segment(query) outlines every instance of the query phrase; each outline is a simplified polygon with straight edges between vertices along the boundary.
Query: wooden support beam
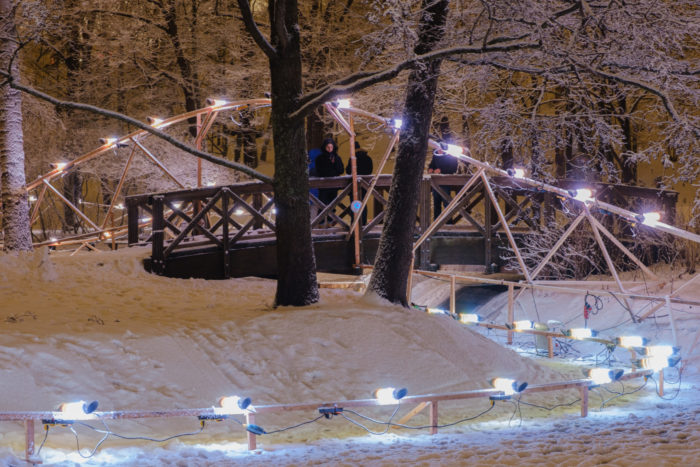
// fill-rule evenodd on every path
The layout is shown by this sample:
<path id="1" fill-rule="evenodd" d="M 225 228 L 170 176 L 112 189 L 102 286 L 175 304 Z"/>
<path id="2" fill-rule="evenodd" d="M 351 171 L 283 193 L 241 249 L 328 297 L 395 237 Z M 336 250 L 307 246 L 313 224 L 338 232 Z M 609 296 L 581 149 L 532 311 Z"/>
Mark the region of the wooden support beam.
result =
<path id="1" fill-rule="evenodd" d="M 420 403 L 413 409 L 401 418 L 397 423 L 400 424 L 405 424 L 409 421 L 428 406 L 431 405 L 431 402 L 428 401 Z"/>
<path id="2" fill-rule="evenodd" d="M 514 323 L 514 285 L 509 283 L 508 288 L 508 302 L 507 317 L 508 323 Z M 507 345 L 513 345 L 513 331 L 508 329 L 507 336 Z"/>
<path id="3" fill-rule="evenodd" d="M 588 413 L 588 405 L 589 389 L 589 385 L 582 385 L 578 388 L 580 389 L 581 409 L 581 417 L 587 417 Z"/>
<path id="4" fill-rule="evenodd" d="M 584 218 L 586 214 L 582 212 L 577 217 L 570 225 L 562 236 L 558 240 L 542 261 L 540 263 L 532 272 L 532 278 L 534 279 L 541 271 L 575 229 Z"/>
<path id="5" fill-rule="evenodd" d="M 35 460 L 32 459 L 34 455 L 35 440 L 34 425 L 34 420 L 25 420 L 25 460 L 29 463 L 36 464 Z"/>
<path id="6" fill-rule="evenodd" d="M 487 178 L 484 171 L 480 171 L 480 175 L 483 181 L 485 190 L 492 202 L 492 206 L 496 212 L 500 220 L 508 238 L 510 244 L 513 249 L 519 264 L 528 282 L 532 282 L 531 276 L 525 264 L 519 249 L 516 243 L 503 213 L 500 207 Z"/>
<path id="7" fill-rule="evenodd" d="M 248 431 L 247 432 L 248 451 L 249 450 L 251 451 L 257 449 L 257 443 L 255 434 Z M 251 412 L 246 412 L 245 419 L 246 417 L 246 425 L 251 425 L 255 424 L 255 414 Z"/>
<path id="8" fill-rule="evenodd" d="M 430 405 L 430 435 L 434 435 L 438 433 L 438 401 L 432 401 Z"/>

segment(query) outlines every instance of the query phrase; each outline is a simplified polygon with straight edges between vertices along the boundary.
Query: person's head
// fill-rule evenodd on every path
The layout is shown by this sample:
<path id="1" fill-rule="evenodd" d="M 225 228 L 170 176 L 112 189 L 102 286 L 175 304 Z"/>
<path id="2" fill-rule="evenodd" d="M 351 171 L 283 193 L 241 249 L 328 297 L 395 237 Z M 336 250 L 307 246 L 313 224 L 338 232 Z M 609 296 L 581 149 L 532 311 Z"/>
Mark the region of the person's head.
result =
<path id="1" fill-rule="evenodd" d="M 360 145 L 359 142 L 355 141 L 354 144 L 356 150 L 360 149 Z"/>
<path id="2" fill-rule="evenodd" d="M 337 148 L 336 144 L 332 138 L 325 138 L 322 144 L 322 147 L 323 151 L 330 153 L 335 152 Z"/>

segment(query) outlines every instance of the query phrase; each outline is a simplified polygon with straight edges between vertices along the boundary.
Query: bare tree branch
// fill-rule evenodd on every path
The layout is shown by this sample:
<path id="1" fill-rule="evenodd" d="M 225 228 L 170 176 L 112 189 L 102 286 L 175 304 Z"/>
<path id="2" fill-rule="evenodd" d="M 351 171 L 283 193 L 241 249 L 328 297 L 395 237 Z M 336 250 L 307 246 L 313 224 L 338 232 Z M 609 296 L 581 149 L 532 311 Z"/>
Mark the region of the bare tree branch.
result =
<path id="1" fill-rule="evenodd" d="M 11 75 L 4 70 L 0 70 L 0 75 L 6 78 L 9 86 L 16 89 L 48 102 L 58 107 L 68 108 L 85 111 L 100 115 L 127 123 L 147 132 L 161 139 L 186 152 L 220 166 L 225 167 L 242 172 L 266 183 L 274 183 L 271 178 L 245 165 L 233 162 L 196 149 L 171 136 L 166 133 L 140 121 L 117 112 L 112 111 L 87 104 L 85 104 L 61 100 L 42 92 L 14 81 Z"/>
<path id="2" fill-rule="evenodd" d="M 275 59 L 277 55 L 277 51 L 264 36 L 255 23 L 248 0 L 238 0 L 238 4 L 242 14 L 242 18 L 245 25 L 246 29 L 259 47 L 268 57 L 270 59 Z"/>
<path id="3" fill-rule="evenodd" d="M 542 45 L 538 42 L 519 42 L 507 45 L 489 46 L 464 46 L 447 48 L 419 55 L 399 63 L 390 68 L 373 72 L 362 72 L 343 79 L 308 94 L 300 99 L 300 107 L 294 112 L 290 114 L 288 118 L 302 118 L 309 114 L 319 105 L 341 95 L 353 93 L 378 83 L 389 80 L 397 76 L 400 72 L 414 67 L 421 62 L 439 59 L 453 55 L 501 52 L 538 48 Z"/>
<path id="4" fill-rule="evenodd" d="M 118 11 L 106 10 L 90 10 L 91 13 L 95 13 L 108 15 L 119 16 L 127 18 L 136 20 L 155 27 L 167 33 L 168 31 L 166 26 L 158 23 L 148 18 L 146 18 L 136 15 L 128 13 Z"/>

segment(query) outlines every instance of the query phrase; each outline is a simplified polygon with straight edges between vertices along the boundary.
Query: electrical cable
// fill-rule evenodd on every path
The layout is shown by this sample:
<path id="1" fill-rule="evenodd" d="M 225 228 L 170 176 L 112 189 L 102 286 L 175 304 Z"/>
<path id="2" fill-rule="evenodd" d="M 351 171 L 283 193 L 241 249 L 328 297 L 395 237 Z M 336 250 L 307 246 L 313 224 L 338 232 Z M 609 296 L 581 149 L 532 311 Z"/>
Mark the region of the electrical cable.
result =
<path id="1" fill-rule="evenodd" d="M 285 428 L 269 431 L 267 431 L 263 434 L 272 434 L 287 431 L 304 425 L 309 424 L 316 422 L 320 419 L 325 417 L 324 413 L 314 419 L 303 422 L 296 425 L 290 426 Z"/>
<path id="2" fill-rule="evenodd" d="M 39 446 L 38 451 L 37 449 L 36 456 L 38 456 L 39 455 L 48 437 L 49 428 L 50 428 L 48 424 L 46 424 L 44 425 L 45 429 L 45 434 L 43 439 Z"/>
<path id="3" fill-rule="evenodd" d="M 578 398 L 573 401 L 569 403 L 556 404 L 556 405 L 550 407 L 542 406 L 535 404 L 523 401 L 519 399 L 519 403 L 528 406 L 544 410 L 551 411 L 557 408 L 564 407 L 570 407 L 575 404 L 581 401 L 581 400 L 582 399 Z"/>
<path id="4" fill-rule="evenodd" d="M 371 434 L 378 435 L 382 435 L 387 433 L 390 428 L 392 424 L 391 422 L 393 418 L 399 410 L 400 404 L 397 404 L 396 408 L 387 422 L 380 422 L 370 418 L 351 410 L 346 411 L 352 413 L 360 417 L 373 422 L 381 425 L 384 424 L 387 426 L 383 432 L 375 432 L 358 422 L 346 416 L 343 411 L 339 415 L 348 421 L 362 428 Z"/>
<path id="5" fill-rule="evenodd" d="M 490 404 L 488 409 L 474 416 L 466 418 L 461 419 L 454 422 L 432 426 L 432 425 L 413 426 L 396 423 L 391 423 L 392 426 L 408 429 L 412 429 L 419 430 L 417 429 L 438 428 L 443 428 L 453 426 L 464 422 L 473 420 L 478 418 L 484 415 L 490 411 L 494 408 L 495 404 Z"/>
<path id="6" fill-rule="evenodd" d="M 82 422 L 77 422 L 82 426 L 89 428 L 99 433 L 103 433 L 109 436 L 113 436 L 117 438 L 129 440 L 143 440 L 161 443 L 180 437 L 196 435 L 202 433 L 205 427 L 205 420 L 200 420 L 200 429 L 197 431 L 177 434 L 161 439 L 152 438 L 143 436 L 128 436 L 119 434 L 112 431 L 107 426 L 103 419 L 102 421 L 105 426 L 106 430 L 102 430 L 86 423 Z"/>
<path id="7" fill-rule="evenodd" d="M 658 382 L 653 376 L 653 375 L 648 377 L 653 380 L 655 384 L 655 391 L 658 397 L 664 400 L 673 400 L 677 398 L 679 394 L 681 389 L 682 377 L 682 372 L 679 371 L 679 378 L 677 383 L 678 385 L 673 396 L 668 397 L 661 395 Z"/>
<path id="8" fill-rule="evenodd" d="M 84 455 L 81 451 L 79 440 L 79 437 L 73 425 L 69 426 L 70 431 L 74 434 L 76 441 L 77 452 L 81 457 L 86 459 L 93 457 L 98 448 L 105 442 L 110 435 L 110 433 L 105 433 L 101 440 L 99 441 L 88 455 Z"/>

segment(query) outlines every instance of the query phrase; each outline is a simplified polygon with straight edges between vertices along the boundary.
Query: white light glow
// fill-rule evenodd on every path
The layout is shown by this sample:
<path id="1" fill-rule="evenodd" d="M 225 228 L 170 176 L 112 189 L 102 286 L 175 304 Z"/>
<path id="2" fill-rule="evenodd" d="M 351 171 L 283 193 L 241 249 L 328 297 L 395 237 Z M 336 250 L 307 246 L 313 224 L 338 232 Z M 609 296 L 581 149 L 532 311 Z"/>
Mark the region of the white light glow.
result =
<path id="1" fill-rule="evenodd" d="M 459 314 L 460 318 L 460 322 L 464 323 L 465 324 L 472 324 L 477 323 L 481 321 L 481 317 L 477 314 L 471 313 L 461 313 Z"/>
<path id="2" fill-rule="evenodd" d="M 124 208 L 123 204 L 118 204 L 114 207 L 117 209 L 123 210 Z"/>
<path id="3" fill-rule="evenodd" d="M 588 371 L 588 378 L 595 384 L 599 385 L 608 383 L 612 381 L 611 374 L 611 370 L 604 368 L 593 368 Z"/>
<path id="4" fill-rule="evenodd" d="M 642 215 L 643 219 L 642 223 L 645 225 L 650 226 L 656 226 L 659 222 L 661 217 L 660 213 L 656 212 L 648 212 L 650 213 L 645 213 Z"/>
<path id="5" fill-rule="evenodd" d="M 215 181 L 214 181 L 207 182 L 206 186 L 212 187 L 216 185 L 216 182 Z"/>
<path id="6" fill-rule="evenodd" d="M 428 307 L 427 310 L 428 313 L 433 314 L 448 314 L 450 313 L 446 310 L 445 309 L 433 308 Z"/>
<path id="7" fill-rule="evenodd" d="M 207 102 L 211 107 L 215 108 L 224 106 L 228 104 L 229 102 L 225 100 L 217 99 L 208 99 Z"/>
<path id="8" fill-rule="evenodd" d="M 56 242 L 57 240 L 57 238 L 53 237 L 51 237 L 50 240 L 52 242 Z"/>
<path id="9" fill-rule="evenodd" d="M 351 103 L 349 99 L 338 99 L 337 102 L 337 107 L 340 109 L 347 109 L 351 108 Z"/>
<path id="10" fill-rule="evenodd" d="M 494 378 L 491 382 L 492 386 L 497 390 L 502 391 L 506 395 L 511 395 L 515 393 L 515 380 L 507 378 L 502 378 Z"/>
<path id="11" fill-rule="evenodd" d="M 28 199 L 29 199 L 30 202 L 36 202 L 37 200 L 36 196 L 32 195 L 30 195 Z"/>
<path id="12" fill-rule="evenodd" d="M 215 414 L 220 415 L 224 415 L 243 414 L 247 412 L 254 411 L 253 407 L 248 399 L 247 403 L 240 404 L 244 399 L 238 396 L 226 396 L 219 399 L 219 407 L 213 407 Z M 245 408 L 241 408 L 242 404 Z"/>
<path id="13" fill-rule="evenodd" d="M 106 146 L 111 147 L 112 146 L 118 141 L 117 138 L 102 138 L 101 137 L 100 142 L 103 146 Z"/>
<path id="14" fill-rule="evenodd" d="M 277 214 L 277 209 L 275 208 L 273 208 L 272 211 L 273 214 Z"/>
<path id="15" fill-rule="evenodd" d="M 89 420 L 97 417 L 92 413 L 86 413 L 86 407 L 87 405 L 85 401 L 77 401 L 79 402 L 64 403 L 59 406 L 59 411 L 53 414 L 55 419 L 64 420 Z"/>
<path id="16" fill-rule="evenodd" d="M 146 223 L 151 221 L 151 218 L 149 217 L 143 217 L 145 218 L 141 218 L 140 221 L 142 223 Z"/>
<path id="17" fill-rule="evenodd" d="M 164 120 L 156 117 L 148 117 L 147 120 L 150 125 L 157 128 L 159 126 L 162 124 L 163 124 Z"/>
<path id="18" fill-rule="evenodd" d="M 661 370 L 669 366 L 668 357 L 658 356 L 652 356 L 641 359 L 640 361 L 642 368 L 646 369 L 650 369 L 656 372 Z"/>
<path id="19" fill-rule="evenodd" d="M 112 235 L 111 232 L 104 232 L 103 234 L 105 238 L 111 238 Z"/>
<path id="20" fill-rule="evenodd" d="M 591 329 L 587 328 L 573 328 L 575 329 L 570 329 L 569 332 L 570 337 L 577 339 L 584 339 L 588 338 L 593 337 L 593 332 Z"/>
<path id="21" fill-rule="evenodd" d="M 534 327 L 534 322 L 529 320 L 519 320 L 521 321 L 516 321 L 513 323 L 513 327 L 518 330 L 524 330 L 533 329 Z"/>
<path id="22" fill-rule="evenodd" d="M 65 162 L 58 162 L 54 164 L 57 171 L 60 172 L 64 170 L 67 165 L 67 163 Z"/>
<path id="23" fill-rule="evenodd" d="M 455 145 L 451 144 L 447 144 L 447 148 L 446 153 L 454 156 L 458 156 L 463 155 L 464 151 L 464 149 L 460 146 Z"/>
<path id="24" fill-rule="evenodd" d="M 384 405 L 397 404 L 399 400 L 394 397 L 394 392 L 395 394 L 396 389 L 392 387 L 383 388 L 377 389 L 374 393 L 374 395 L 380 405 Z"/>
<path id="25" fill-rule="evenodd" d="M 623 347 L 641 347 L 645 344 L 645 339 L 639 336 L 622 336 L 617 339 L 619 345 Z"/>
<path id="26" fill-rule="evenodd" d="M 244 215 L 245 213 L 246 212 L 242 209 L 236 209 L 234 213 L 236 215 Z"/>
<path id="27" fill-rule="evenodd" d="M 654 346 L 649 346 L 645 347 L 645 354 L 651 357 L 656 357 L 667 358 L 673 355 L 675 351 L 673 347 L 669 345 L 656 345 Z"/>
<path id="28" fill-rule="evenodd" d="M 402 119 L 393 119 L 392 122 L 394 128 L 397 129 L 401 129 L 403 124 L 403 123 Z"/>
<path id="29" fill-rule="evenodd" d="M 513 177 L 518 178 L 523 178 L 525 175 L 525 173 L 524 169 L 520 168 L 514 168 L 513 171 Z"/>
<path id="30" fill-rule="evenodd" d="M 592 190 L 586 188 L 582 188 L 575 191 L 574 199 L 575 199 L 582 202 L 589 202 L 594 201 L 593 194 Z"/>

